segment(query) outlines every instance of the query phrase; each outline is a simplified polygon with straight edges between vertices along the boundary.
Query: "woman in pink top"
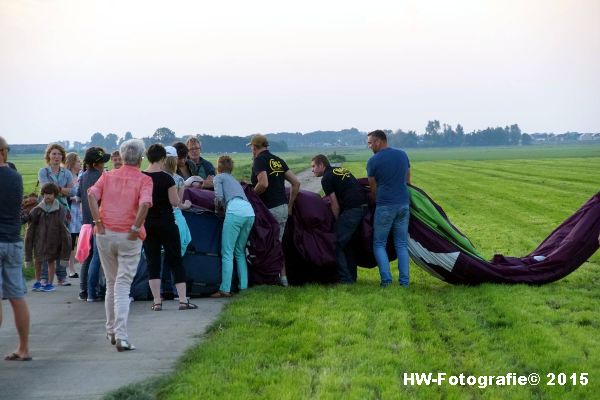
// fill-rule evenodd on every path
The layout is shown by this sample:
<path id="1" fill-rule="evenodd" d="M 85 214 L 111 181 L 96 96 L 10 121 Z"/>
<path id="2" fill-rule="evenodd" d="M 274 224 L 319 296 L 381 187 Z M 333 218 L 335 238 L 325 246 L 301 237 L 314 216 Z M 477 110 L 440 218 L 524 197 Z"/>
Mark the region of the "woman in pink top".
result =
<path id="1" fill-rule="evenodd" d="M 136 139 L 132 139 L 123 143 L 120 148 L 120 153 L 124 163 L 123 167 L 103 174 L 93 187 L 88 190 L 89 205 L 96 228 L 97 245 L 102 266 L 106 279 L 106 291 L 105 304 L 107 320 L 106 325 L 107 336 L 120 352 L 136 349 L 129 341 L 127 330 L 127 322 L 130 302 L 129 297 L 130 286 L 137 270 L 142 246 L 142 241 L 145 237 L 144 222 L 149 209 L 152 205 L 152 194 L 153 186 L 152 179 L 139 171 L 145 149 L 143 141 Z"/>

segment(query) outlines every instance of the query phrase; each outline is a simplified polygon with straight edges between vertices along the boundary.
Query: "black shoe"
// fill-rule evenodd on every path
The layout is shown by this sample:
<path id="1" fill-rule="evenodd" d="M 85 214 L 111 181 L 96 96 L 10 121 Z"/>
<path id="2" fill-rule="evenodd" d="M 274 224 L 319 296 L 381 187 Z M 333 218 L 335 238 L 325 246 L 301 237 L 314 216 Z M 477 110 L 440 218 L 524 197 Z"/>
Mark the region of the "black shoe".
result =
<path id="1" fill-rule="evenodd" d="M 78 273 L 73 273 L 75 274 L 71 274 L 70 273 L 69 278 L 79 278 L 79 277 Z"/>
<path id="2" fill-rule="evenodd" d="M 81 291 L 79 294 L 78 299 L 81 301 L 87 301 L 87 297 L 88 295 L 86 291 Z"/>

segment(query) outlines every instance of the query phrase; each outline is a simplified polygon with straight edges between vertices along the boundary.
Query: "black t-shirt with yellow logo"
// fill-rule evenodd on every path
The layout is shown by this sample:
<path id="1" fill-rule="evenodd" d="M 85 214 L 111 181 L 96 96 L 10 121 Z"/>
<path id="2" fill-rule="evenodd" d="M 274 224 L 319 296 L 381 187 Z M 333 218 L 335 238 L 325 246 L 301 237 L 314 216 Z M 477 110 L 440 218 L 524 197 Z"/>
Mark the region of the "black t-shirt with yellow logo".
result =
<path id="1" fill-rule="evenodd" d="M 288 202 L 285 190 L 285 172 L 290 170 L 284 160 L 272 154 L 267 150 L 258 154 L 254 160 L 252 168 L 252 172 L 251 181 L 254 186 L 258 183 L 257 175 L 264 171 L 266 172 L 268 180 L 268 187 L 266 191 L 259 196 L 268 208 L 273 208 L 283 204 L 287 204 Z"/>
<path id="2" fill-rule="evenodd" d="M 367 204 L 367 198 L 365 192 L 358 182 L 356 178 L 352 175 L 348 169 L 340 167 L 338 168 L 329 167 L 324 172 L 321 182 L 324 193 L 328 195 L 334 192 L 339 203 L 341 211 L 358 207 L 364 204 Z"/>

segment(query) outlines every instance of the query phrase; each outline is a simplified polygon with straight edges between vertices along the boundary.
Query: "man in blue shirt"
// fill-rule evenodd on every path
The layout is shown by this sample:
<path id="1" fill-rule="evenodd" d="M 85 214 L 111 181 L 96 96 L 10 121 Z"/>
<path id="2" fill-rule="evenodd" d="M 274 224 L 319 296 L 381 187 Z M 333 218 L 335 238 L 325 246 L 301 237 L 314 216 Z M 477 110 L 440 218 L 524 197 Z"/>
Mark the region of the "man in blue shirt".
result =
<path id="1" fill-rule="evenodd" d="M 389 261 L 386 251 L 386 243 L 391 229 L 394 239 L 394 245 L 398 258 L 399 282 L 401 286 L 407 287 L 409 283 L 409 259 L 407 246 L 409 215 L 409 196 L 407 183 L 410 183 L 410 165 L 408 157 L 404 151 L 388 147 L 386 134 L 381 130 L 376 130 L 368 134 L 367 144 L 374 154 L 367 162 L 367 172 L 370 189 L 376 201 L 376 207 L 374 217 L 373 249 L 375 257 L 379 267 L 382 287 L 386 287 L 392 283 L 392 278 Z"/>

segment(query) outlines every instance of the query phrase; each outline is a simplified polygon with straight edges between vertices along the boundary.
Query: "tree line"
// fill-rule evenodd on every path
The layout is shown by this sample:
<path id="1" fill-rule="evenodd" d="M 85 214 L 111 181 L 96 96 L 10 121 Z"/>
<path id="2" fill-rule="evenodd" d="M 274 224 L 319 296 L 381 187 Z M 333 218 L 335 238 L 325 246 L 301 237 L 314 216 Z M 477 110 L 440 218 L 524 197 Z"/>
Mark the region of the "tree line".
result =
<path id="1" fill-rule="evenodd" d="M 552 133 L 523 133 L 517 124 L 503 127 L 491 127 L 466 133 L 460 123 L 454 127 L 436 120 L 432 120 L 427 123 L 423 134 L 419 134 L 411 130 L 385 130 L 390 146 L 405 148 L 430 147 L 491 146 L 524 146 L 540 143 L 568 143 L 579 142 L 583 143 L 600 142 L 600 133 L 586 133 L 570 132 L 556 135 Z M 272 152 L 283 152 L 293 149 L 321 149 L 352 146 L 365 146 L 367 133 L 354 128 L 337 131 L 316 131 L 303 134 L 299 132 L 283 132 L 267 134 Z M 147 146 L 154 143 L 170 145 L 178 141 L 184 142 L 191 136 L 197 137 L 202 142 L 203 152 L 218 153 L 248 152 L 246 145 L 251 136 L 235 136 L 225 135 L 217 136 L 206 134 L 192 135 L 178 135 L 172 130 L 166 127 L 160 127 L 150 136 L 141 138 Z M 111 151 L 117 149 L 123 141 L 133 138 L 133 133 L 127 132 L 121 137 L 113 133 L 103 134 L 95 131 L 88 142 L 58 142 L 71 151 L 83 152 L 88 147 L 99 146 Z M 45 144 L 37 145 L 15 145 L 14 150 L 18 153 L 44 152 Z"/>

